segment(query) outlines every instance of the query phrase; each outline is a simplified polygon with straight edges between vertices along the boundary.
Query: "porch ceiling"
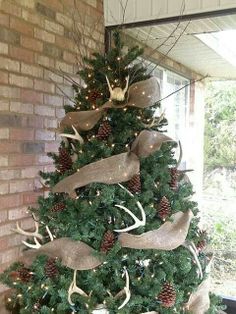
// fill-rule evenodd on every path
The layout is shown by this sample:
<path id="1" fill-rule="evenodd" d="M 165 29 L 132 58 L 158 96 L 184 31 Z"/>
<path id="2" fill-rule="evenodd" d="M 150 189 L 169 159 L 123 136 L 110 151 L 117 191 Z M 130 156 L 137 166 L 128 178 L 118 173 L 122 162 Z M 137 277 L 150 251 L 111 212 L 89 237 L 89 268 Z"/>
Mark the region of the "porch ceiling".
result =
<path id="1" fill-rule="evenodd" d="M 236 14 L 233 15 L 221 16 L 189 21 L 184 21 L 180 23 L 172 23 L 129 29 L 128 28 L 125 32 L 139 41 L 153 48 L 160 46 L 157 50 L 165 55 L 181 33 L 183 33 L 178 41 L 168 54 L 168 57 L 186 66 L 196 72 L 202 75 L 208 75 L 214 78 L 231 79 L 236 79 L 236 66 L 234 66 L 195 36 L 195 35 L 205 33 L 212 33 L 227 30 L 236 30 Z M 173 35 L 166 41 L 166 40 L 173 31 Z M 232 38 L 232 41 L 236 41 L 236 38 Z"/>

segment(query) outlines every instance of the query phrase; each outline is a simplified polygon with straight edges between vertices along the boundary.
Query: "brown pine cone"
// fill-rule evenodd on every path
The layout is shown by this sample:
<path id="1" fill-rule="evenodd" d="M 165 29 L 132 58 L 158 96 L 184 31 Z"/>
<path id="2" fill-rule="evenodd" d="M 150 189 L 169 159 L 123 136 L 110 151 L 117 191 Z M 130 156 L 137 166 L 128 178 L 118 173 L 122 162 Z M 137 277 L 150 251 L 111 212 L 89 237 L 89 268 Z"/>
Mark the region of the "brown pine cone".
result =
<path id="1" fill-rule="evenodd" d="M 140 174 L 136 174 L 138 175 L 135 175 L 132 179 L 128 181 L 128 189 L 131 191 L 129 192 L 136 193 L 141 193 L 141 185 Z"/>
<path id="2" fill-rule="evenodd" d="M 116 240 L 115 234 L 110 230 L 109 230 L 104 234 L 103 239 L 101 245 L 101 249 L 100 247 L 101 252 L 106 253 L 110 251 L 114 245 Z"/>
<path id="3" fill-rule="evenodd" d="M 179 172 L 177 168 L 175 167 L 171 168 L 170 167 L 170 171 L 171 179 L 169 183 L 169 184 L 171 188 L 171 189 L 176 190 L 177 190 L 178 184 Z"/>
<path id="4" fill-rule="evenodd" d="M 66 148 L 59 147 L 59 153 L 57 169 L 63 174 L 64 173 L 68 170 L 70 170 L 73 164 L 72 158 L 71 157 L 69 153 Z"/>
<path id="5" fill-rule="evenodd" d="M 196 245 L 196 247 L 198 251 L 199 252 L 200 252 L 206 247 L 207 243 L 207 233 L 204 229 L 203 231 L 200 231 L 199 234 L 199 239 Z"/>
<path id="6" fill-rule="evenodd" d="M 93 90 L 89 93 L 88 98 L 89 101 L 94 103 L 94 101 L 95 103 L 97 99 L 101 99 L 102 97 L 101 93 L 100 92 L 96 90 Z"/>
<path id="7" fill-rule="evenodd" d="M 102 140 L 106 140 L 112 132 L 112 129 L 108 121 L 103 121 L 98 130 L 97 136 L 96 134 L 97 139 Z"/>
<path id="8" fill-rule="evenodd" d="M 66 207 L 64 203 L 63 202 L 59 202 L 55 204 L 51 209 L 52 212 L 62 212 L 65 208 Z"/>
<path id="9" fill-rule="evenodd" d="M 163 284 L 163 286 L 161 291 L 157 298 L 161 303 L 162 306 L 166 308 L 169 308 L 174 306 L 176 301 L 176 292 L 172 284 L 167 282 Z"/>
<path id="10" fill-rule="evenodd" d="M 56 259 L 54 258 L 49 258 L 46 263 L 44 268 L 45 274 L 46 276 L 50 278 L 54 278 L 58 273 L 58 271 L 56 263 Z"/>
<path id="11" fill-rule="evenodd" d="M 30 281 L 32 277 L 32 273 L 31 273 L 30 269 L 29 269 L 25 267 L 21 267 L 23 268 L 19 269 L 18 274 L 19 274 L 19 278 L 21 281 L 26 283 Z"/>
<path id="12" fill-rule="evenodd" d="M 158 216 L 163 220 L 164 220 L 170 215 L 171 211 L 171 209 L 169 201 L 167 198 L 168 197 L 163 196 L 160 202 L 159 207 L 157 211 Z"/>

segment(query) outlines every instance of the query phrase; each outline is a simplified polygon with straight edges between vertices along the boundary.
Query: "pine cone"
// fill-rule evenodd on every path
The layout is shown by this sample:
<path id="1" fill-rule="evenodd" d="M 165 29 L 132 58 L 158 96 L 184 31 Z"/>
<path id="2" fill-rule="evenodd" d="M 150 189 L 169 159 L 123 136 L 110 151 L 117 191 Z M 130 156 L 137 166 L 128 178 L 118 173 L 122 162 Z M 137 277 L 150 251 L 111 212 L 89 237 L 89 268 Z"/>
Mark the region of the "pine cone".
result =
<path id="1" fill-rule="evenodd" d="M 45 274 L 46 276 L 50 278 L 54 278 L 58 273 L 58 271 L 56 263 L 56 259 L 54 258 L 49 258 L 46 263 L 44 268 Z"/>
<path id="2" fill-rule="evenodd" d="M 164 220 L 170 215 L 171 211 L 171 209 L 169 201 L 165 196 L 163 196 L 160 202 L 159 207 L 157 213 L 159 217 L 163 220 Z"/>
<path id="3" fill-rule="evenodd" d="M 66 207 L 64 203 L 63 202 L 59 202 L 55 204 L 51 209 L 52 212 L 62 212 L 65 208 Z"/>
<path id="4" fill-rule="evenodd" d="M 128 181 L 128 189 L 133 193 L 141 193 L 141 185 L 140 174 L 134 175 L 132 179 Z"/>
<path id="5" fill-rule="evenodd" d="M 19 272 L 19 278 L 21 281 L 26 283 L 30 281 L 32 277 L 32 273 L 31 273 L 30 269 L 26 268 L 27 267 L 23 267 L 19 270 L 18 274 Z"/>
<path id="6" fill-rule="evenodd" d="M 88 98 L 89 101 L 94 103 L 94 101 L 95 103 L 97 99 L 101 99 L 102 97 L 101 93 L 100 92 L 96 90 L 93 90 L 89 93 Z"/>
<path id="7" fill-rule="evenodd" d="M 177 190 L 178 184 L 179 171 L 178 170 L 175 166 L 174 168 L 170 168 L 170 171 L 171 179 L 169 183 L 169 184 L 171 188 L 171 189 L 176 190 Z"/>
<path id="8" fill-rule="evenodd" d="M 97 136 L 96 134 L 97 139 L 102 140 L 106 140 L 108 138 L 112 131 L 112 129 L 108 121 L 103 121 L 98 130 Z"/>
<path id="9" fill-rule="evenodd" d="M 176 292 L 174 288 L 171 283 L 166 282 L 163 286 L 161 291 L 157 299 L 160 301 L 162 306 L 166 308 L 169 308 L 174 306 L 175 305 L 176 297 Z"/>
<path id="10" fill-rule="evenodd" d="M 61 147 L 60 149 L 59 147 L 59 151 L 58 164 L 57 168 L 62 174 L 64 173 L 68 170 L 70 170 L 73 164 L 71 157 L 69 153 L 66 149 Z"/>
<path id="11" fill-rule="evenodd" d="M 101 252 L 106 253 L 110 251 L 114 245 L 116 240 L 115 234 L 111 231 L 109 230 L 104 234 L 103 239 L 101 245 L 101 249 L 100 247 Z"/>

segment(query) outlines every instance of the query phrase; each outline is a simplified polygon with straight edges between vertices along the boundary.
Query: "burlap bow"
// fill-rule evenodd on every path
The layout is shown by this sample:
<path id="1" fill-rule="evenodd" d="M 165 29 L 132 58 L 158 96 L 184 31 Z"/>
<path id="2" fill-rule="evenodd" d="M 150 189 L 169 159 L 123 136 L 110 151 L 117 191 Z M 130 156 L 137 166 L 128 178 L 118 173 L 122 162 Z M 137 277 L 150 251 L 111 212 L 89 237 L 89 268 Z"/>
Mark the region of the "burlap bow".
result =
<path id="1" fill-rule="evenodd" d="M 171 216 L 171 220 L 163 224 L 159 229 L 147 232 L 140 235 L 124 234 L 119 235 L 118 241 L 119 241 L 122 247 L 127 247 L 137 249 L 149 249 L 172 250 L 183 244 L 186 238 L 188 231 L 190 222 L 193 215 L 191 211 L 184 212 L 179 212 Z M 95 268 L 103 263 L 103 259 L 98 256 L 95 250 L 86 244 L 80 241 L 75 241 L 69 238 L 60 238 L 43 245 L 37 250 L 30 250 L 25 252 L 23 259 L 25 263 L 30 264 L 36 256 L 44 254 L 50 257 L 59 258 L 64 266 L 66 266 L 74 270 L 87 270 Z"/>
<path id="2" fill-rule="evenodd" d="M 116 155 L 87 165 L 82 168 L 76 173 L 63 179 L 53 187 L 52 191 L 55 193 L 68 193 L 71 197 L 75 197 L 75 189 L 91 183 L 99 183 L 112 184 L 129 181 L 133 176 L 139 172 L 140 164 L 139 157 L 146 157 L 159 150 L 163 142 L 173 141 L 171 138 L 157 131 L 153 131 L 143 130 L 133 143 L 129 152 Z"/>
<path id="3" fill-rule="evenodd" d="M 108 101 L 102 106 L 94 110 L 74 112 L 67 113 L 65 117 L 62 120 L 60 125 L 61 131 L 66 127 L 72 127 L 72 125 L 79 131 L 86 131 L 92 129 L 101 118 L 105 110 L 109 108 L 122 108 L 127 106 L 132 107 L 144 108 L 152 106 L 160 100 L 160 87 L 157 78 L 153 77 L 146 80 L 135 83 L 131 85 L 128 91 L 128 101 L 120 106 L 115 105 L 112 101 Z"/>

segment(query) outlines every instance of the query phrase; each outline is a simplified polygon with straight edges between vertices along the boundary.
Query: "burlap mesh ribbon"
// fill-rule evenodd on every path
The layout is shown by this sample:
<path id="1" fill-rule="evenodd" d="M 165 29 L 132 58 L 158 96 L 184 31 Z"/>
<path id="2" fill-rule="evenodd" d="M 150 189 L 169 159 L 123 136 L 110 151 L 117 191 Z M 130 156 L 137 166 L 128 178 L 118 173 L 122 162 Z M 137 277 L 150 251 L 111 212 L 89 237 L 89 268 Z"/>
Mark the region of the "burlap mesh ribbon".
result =
<path id="1" fill-rule="evenodd" d="M 191 211 L 184 212 L 179 212 L 171 216 L 171 220 L 163 224 L 159 229 L 147 232 L 139 236 L 130 234 L 121 234 L 118 239 L 122 247 L 127 247 L 137 249 L 149 249 L 172 250 L 183 244 L 187 235 L 190 222 L 193 215 Z M 75 241 L 69 238 L 60 238 L 43 245 L 37 250 L 30 250 L 25 253 L 23 259 L 25 263 L 30 264 L 36 256 L 44 254 L 50 257 L 59 258 L 63 265 L 75 270 L 86 270 L 95 268 L 103 263 L 103 262 L 97 255 L 95 250 L 86 244 L 80 241 Z"/>
<path id="2" fill-rule="evenodd" d="M 52 191 L 55 193 L 68 193 L 71 197 L 75 197 L 75 189 L 91 183 L 99 183 L 112 184 L 129 181 L 133 176 L 139 172 L 140 162 L 138 157 L 146 157 L 159 150 L 163 142 L 174 141 L 170 138 L 160 132 L 143 130 L 135 140 L 132 145 L 130 152 L 119 154 L 87 165 L 82 168 L 76 173 L 63 179 L 53 187 Z"/>
<path id="3" fill-rule="evenodd" d="M 189 228 L 190 223 L 193 216 L 193 214 L 190 210 L 184 213 L 182 212 L 175 213 L 177 214 L 172 215 L 171 220 L 163 224 L 159 229 L 155 230 L 149 231 L 140 235 L 134 235 L 127 233 L 123 233 L 119 235 L 119 240 L 122 247 L 125 247 L 137 249 L 151 249 L 168 250 L 172 250 L 183 244 L 186 238 Z"/>
<path id="4" fill-rule="evenodd" d="M 208 278 L 205 280 L 200 284 L 195 292 L 191 294 L 191 295 L 188 302 L 185 307 L 188 312 L 192 314 L 206 314 L 210 306 L 209 290 L 210 288 L 210 278 Z"/>
<path id="5" fill-rule="evenodd" d="M 153 77 L 146 80 L 135 83 L 131 85 L 128 91 L 128 98 L 127 102 L 120 106 L 122 108 L 127 106 L 130 107 L 144 108 L 152 106 L 160 100 L 160 87 L 157 78 Z M 60 127 L 62 130 L 66 127 L 72 127 L 72 125 L 79 131 L 87 131 L 93 128 L 96 124 L 101 118 L 105 110 L 109 108 L 120 108 L 111 101 L 107 101 L 104 105 L 97 109 L 93 110 L 74 112 L 67 113 L 65 117 L 61 121 Z"/>

